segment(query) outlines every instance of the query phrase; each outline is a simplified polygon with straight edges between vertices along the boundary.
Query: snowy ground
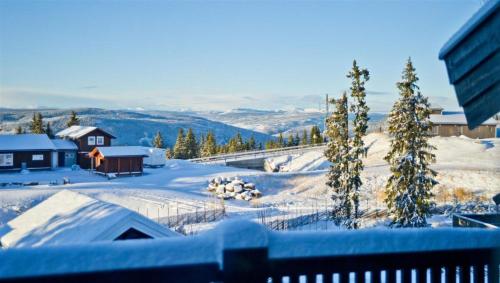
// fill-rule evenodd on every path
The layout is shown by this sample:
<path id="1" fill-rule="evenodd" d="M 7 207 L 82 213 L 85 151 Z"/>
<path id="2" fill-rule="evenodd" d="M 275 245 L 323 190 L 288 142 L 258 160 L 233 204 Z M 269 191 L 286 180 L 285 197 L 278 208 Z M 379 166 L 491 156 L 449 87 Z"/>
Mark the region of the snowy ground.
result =
<path id="1" fill-rule="evenodd" d="M 124 206 L 155 220 L 179 214 L 192 213 L 200 214 L 215 207 L 224 207 L 229 218 L 243 217 L 254 219 L 261 219 L 265 213 L 267 220 L 279 217 L 288 219 L 292 216 L 323 211 L 328 208 L 329 202 L 325 185 L 325 176 L 328 165 L 321 152 L 309 152 L 299 156 L 276 158 L 276 163 L 288 160 L 286 167 L 288 172 L 272 173 L 213 165 L 194 164 L 186 161 L 174 160 L 168 161 L 164 168 L 146 169 L 144 176 L 132 177 L 123 177 L 111 180 L 82 171 L 63 170 L 31 172 L 28 174 L 0 173 L 0 183 L 19 183 L 36 182 L 40 184 L 31 186 L 13 185 L 0 186 L 0 226 L 19 214 L 61 189 L 72 189 L 102 200 Z M 491 196 L 500 191 L 500 139 L 476 140 L 460 137 L 441 138 L 437 137 L 430 141 L 437 147 L 436 154 L 437 161 L 432 167 L 439 172 L 437 179 L 440 184 L 435 188 L 436 200 L 441 205 L 445 203 L 451 204 L 459 197 L 459 201 L 478 200 L 491 204 Z M 366 144 L 370 146 L 365 162 L 366 168 L 363 174 L 362 210 L 384 209 L 383 190 L 389 172 L 388 167 L 383 158 L 388 150 L 389 140 L 385 134 L 370 134 L 366 139 Z M 253 182 L 262 193 L 263 197 L 250 202 L 239 200 L 227 200 L 222 202 L 213 198 L 206 190 L 209 179 L 217 176 L 228 177 L 239 176 L 246 181 Z M 335 226 L 325 220 L 317 223 L 308 224 L 297 229 L 329 229 Z M 434 227 L 449 225 L 449 218 L 442 215 L 435 215 L 429 220 Z M 185 229 L 194 233 L 211 228 L 214 223 L 191 225 Z M 375 218 L 366 220 L 366 226 L 376 226 L 385 223 L 385 219 Z M 70 178 L 71 184 L 61 185 L 63 177 Z M 50 185 L 57 181 L 59 185 Z"/>

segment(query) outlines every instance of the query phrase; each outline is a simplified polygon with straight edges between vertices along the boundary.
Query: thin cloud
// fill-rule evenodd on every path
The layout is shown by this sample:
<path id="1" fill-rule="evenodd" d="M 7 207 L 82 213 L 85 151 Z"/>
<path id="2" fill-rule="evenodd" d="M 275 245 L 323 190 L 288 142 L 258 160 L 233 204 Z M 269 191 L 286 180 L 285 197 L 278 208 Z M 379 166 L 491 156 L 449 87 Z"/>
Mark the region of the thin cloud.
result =
<path id="1" fill-rule="evenodd" d="M 83 86 L 78 88 L 81 89 L 88 90 L 91 89 L 96 89 L 99 87 L 96 85 L 87 85 L 89 86 Z"/>
<path id="2" fill-rule="evenodd" d="M 386 91 L 373 91 L 367 90 L 369 91 L 366 91 L 367 96 L 368 95 L 383 96 L 390 95 L 394 95 L 394 93 Z"/>

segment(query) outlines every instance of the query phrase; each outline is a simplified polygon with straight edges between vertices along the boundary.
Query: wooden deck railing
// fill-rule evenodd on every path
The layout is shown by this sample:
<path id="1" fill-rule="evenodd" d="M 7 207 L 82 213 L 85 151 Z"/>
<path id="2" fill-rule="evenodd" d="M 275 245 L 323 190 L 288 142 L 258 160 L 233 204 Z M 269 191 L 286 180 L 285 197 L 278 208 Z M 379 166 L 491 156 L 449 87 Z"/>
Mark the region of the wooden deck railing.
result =
<path id="1" fill-rule="evenodd" d="M 229 222 L 204 235 L 156 240 L 127 241 L 79 246 L 49 247 L 26 249 L 11 249 L 0 252 L 0 282 L 274 282 L 472 282 L 499 283 L 500 243 L 500 231 L 491 229 L 414 229 L 396 230 L 382 229 L 330 232 L 275 232 L 255 223 L 245 222 Z"/>

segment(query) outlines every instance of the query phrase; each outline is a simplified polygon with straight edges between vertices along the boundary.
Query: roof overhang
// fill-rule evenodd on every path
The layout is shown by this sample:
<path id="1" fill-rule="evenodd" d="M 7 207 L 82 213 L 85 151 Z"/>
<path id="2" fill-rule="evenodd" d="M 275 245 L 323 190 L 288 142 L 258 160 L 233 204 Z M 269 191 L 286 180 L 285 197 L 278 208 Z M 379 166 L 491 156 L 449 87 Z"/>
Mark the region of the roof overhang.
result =
<path id="1" fill-rule="evenodd" d="M 464 108 L 469 128 L 473 129 L 500 111 L 500 0 L 490 0 L 444 45 L 439 54 L 439 58 L 445 61 L 450 82 L 454 86 L 459 105 Z"/>

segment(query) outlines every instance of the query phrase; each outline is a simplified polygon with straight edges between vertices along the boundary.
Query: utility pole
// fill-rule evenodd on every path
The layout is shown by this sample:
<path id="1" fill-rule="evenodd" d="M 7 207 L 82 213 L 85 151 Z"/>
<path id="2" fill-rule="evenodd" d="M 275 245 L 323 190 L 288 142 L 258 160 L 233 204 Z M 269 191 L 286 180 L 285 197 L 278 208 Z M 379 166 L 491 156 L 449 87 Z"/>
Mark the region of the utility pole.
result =
<path id="1" fill-rule="evenodd" d="M 326 127 L 327 119 L 329 115 L 329 98 L 328 94 L 324 95 L 326 96 L 325 102 L 326 108 L 325 106 L 326 110 L 324 122 L 324 127 L 323 131 L 325 132 L 326 131 Z"/>

